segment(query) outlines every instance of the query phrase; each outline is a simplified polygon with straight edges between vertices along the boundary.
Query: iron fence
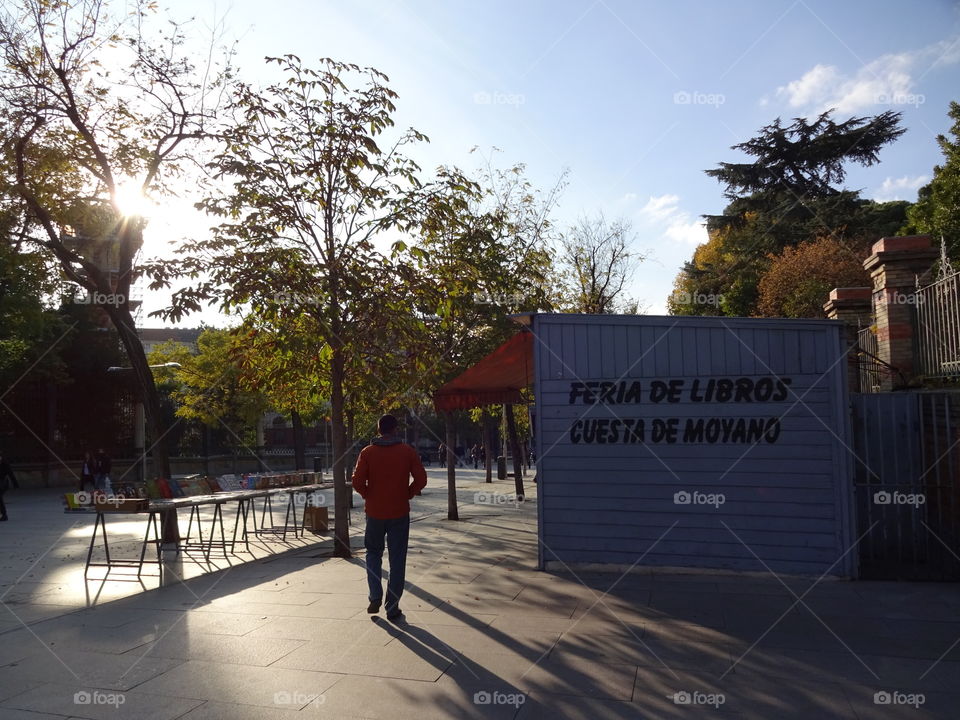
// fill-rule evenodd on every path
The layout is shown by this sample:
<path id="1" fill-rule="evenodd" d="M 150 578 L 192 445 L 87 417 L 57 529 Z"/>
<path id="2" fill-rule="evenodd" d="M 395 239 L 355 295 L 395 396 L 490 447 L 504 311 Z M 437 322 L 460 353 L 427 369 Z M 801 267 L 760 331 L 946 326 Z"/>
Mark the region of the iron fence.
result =
<path id="1" fill-rule="evenodd" d="M 864 328 L 858 331 L 856 360 L 858 368 L 859 385 L 858 390 L 862 393 L 874 393 L 880 391 L 883 377 L 888 371 L 877 358 L 879 350 L 877 338 L 872 328 Z"/>
<path id="2" fill-rule="evenodd" d="M 920 374 L 926 377 L 960 377 L 960 272 L 949 275 L 916 291 L 916 341 L 918 369 Z"/>
<path id="3" fill-rule="evenodd" d="M 953 392 L 908 392 L 852 395 L 851 443 L 854 461 L 853 474 L 859 540 L 860 577 L 864 579 L 923 580 L 960 580 L 960 394 Z"/>

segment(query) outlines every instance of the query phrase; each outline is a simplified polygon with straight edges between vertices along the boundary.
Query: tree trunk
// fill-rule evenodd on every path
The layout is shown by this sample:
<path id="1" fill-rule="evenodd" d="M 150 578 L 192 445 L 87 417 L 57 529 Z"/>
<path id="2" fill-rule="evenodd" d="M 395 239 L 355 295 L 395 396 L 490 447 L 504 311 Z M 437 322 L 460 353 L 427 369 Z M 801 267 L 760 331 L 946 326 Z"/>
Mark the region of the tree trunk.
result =
<path id="1" fill-rule="evenodd" d="M 508 407 L 505 403 L 502 407 L 501 424 L 502 455 L 506 459 L 509 455 L 508 446 L 509 434 L 507 420 Z"/>
<path id="2" fill-rule="evenodd" d="M 163 425 L 159 396 L 149 364 L 128 306 L 124 304 L 107 310 L 108 314 L 117 330 L 136 378 L 138 392 L 143 400 L 147 429 L 151 444 L 147 452 L 152 452 L 155 475 L 162 478 L 170 478 L 170 466 L 166 440 L 167 429 Z"/>
<path id="3" fill-rule="evenodd" d="M 493 425 L 492 418 L 484 409 L 482 412 L 482 421 L 483 443 L 486 475 L 485 480 L 488 484 L 492 482 L 493 450 L 494 445 L 492 436 L 493 430 Z"/>
<path id="4" fill-rule="evenodd" d="M 454 450 L 456 441 L 456 432 L 453 419 L 453 415 L 451 411 L 447 411 L 444 413 L 446 424 L 446 438 L 448 501 L 448 520 L 459 520 L 458 506 L 456 492 L 456 458 Z"/>
<path id="5" fill-rule="evenodd" d="M 353 403 L 351 402 L 349 410 L 345 411 L 347 419 L 346 428 L 346 443 L 348 448 L 345 461 L 346 473 L 352 474 L 354 468 L 355 468 L 358 457 L 357 441 L 355 435 L 355 411 Z M 354 509 L 354 499 L 352 489 L 352 483 L 348 487 L 348 496 L 350 510 Z"/>
<path id="6" fill-rule="evenodd" d="M 504 405 L 506 415 L 508 436 L 513 456 L 513 462 L 516 492 L 516 496 L 518 501 L 522 500 L 524 496 L 524 490 L 521 463 L 520 448 L 514 414 L 514 405 Z"/>
<path id="7" fill-rule="evenodd" d="M 293 429 L 294 446 L 295 456 L 295 470 L 306 469 L 305 447 L 304 430 L 301 415 L 294 409 L 291 413 L 291 418 Z"/>
<path id="8" fill-rule="evenodd" d="M 331 377 L 331 436 L 333 455 L 333 475 L 335 499 L 334 557 L 352 558 L 349 531 L 349 518 L 352 489 L 347 485 L 345 456 L 346 448 L 344 413 L 344 396 L 345 362 L 342 346 L 335 341 L 332 350 Z"/>

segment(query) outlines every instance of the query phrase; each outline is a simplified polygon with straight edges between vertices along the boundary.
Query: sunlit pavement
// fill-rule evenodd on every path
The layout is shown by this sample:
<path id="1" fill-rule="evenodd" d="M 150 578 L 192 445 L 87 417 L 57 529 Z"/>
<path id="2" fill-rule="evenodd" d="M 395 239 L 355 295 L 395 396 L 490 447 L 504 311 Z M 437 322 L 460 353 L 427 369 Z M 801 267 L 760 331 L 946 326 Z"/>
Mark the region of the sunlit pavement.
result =
<path id="1" fill-rule="evenodd" d="M 536 487 L 526 480 L 526 502 L 515 502 L 513 481 L 482 482 L 482 471 L 458 471 L 461 521 L 447 521 L 446 471 L 432 467 L 428 489 L 415 501 L 404 607 L 407 622 L 397 625 L 367 615 L 362 550 L 362 508 L 353 515 L 354 560 L 331 559 L 329 538 L 259 539 L 234 556 L 192 554 L 167 565 L 162 588 L 155 577 L 102 582 L 103 568 L 92 568 L 86 582 L 82 571 L 94 517 L 63 514 L 54 491 L 15 491 L 7 495 L 11 521 L 0 525 L 4 553 L 0 562 L 0 719 L 11 718 L 240 718 L 557 718 L 957 718 L 960 712 L 960 585 L 825 581 L 770 576 L 636 570 L 631 573 L 537 572 Z M 130 554 L 144 524 L 117 517 L 109 525 L 112 549 Z"/>

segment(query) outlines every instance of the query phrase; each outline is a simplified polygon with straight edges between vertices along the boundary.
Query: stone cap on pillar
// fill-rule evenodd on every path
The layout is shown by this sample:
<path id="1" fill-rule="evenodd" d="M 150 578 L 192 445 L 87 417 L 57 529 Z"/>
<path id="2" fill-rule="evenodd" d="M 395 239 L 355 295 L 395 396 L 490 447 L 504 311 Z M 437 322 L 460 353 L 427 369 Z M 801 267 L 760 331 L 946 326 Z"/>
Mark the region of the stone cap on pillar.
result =
<path id="1" fill-rule="evenodd" d="M 855 323 L 872 313 L 872 287 L 855 287 L 851 288 L 836 288 L 831 290 L 828 301 L 822 306 L 828 318 L 833 319 L 840 319 L 850 323 Z"/>
<path id="2" fill-rule="evenodd" d="M 917 272 L 925 271 L 933 260 L 939 255 L 939 251 L 932 246 L 931 236 L 927 235 L 884 237 L 875 242 L 871 249 L 871 255 L 862 263 L 867 272 L 876 273 L 885 265 L 893 263 Z"/>
<path id="3" fill-rule="evenodd" d="M 873 291 L 871 287 L 851 287 L 849 288 L 836 288 L 830 291 L 829 300 L 838 301 L 865 301 L 870 303 Z"/>

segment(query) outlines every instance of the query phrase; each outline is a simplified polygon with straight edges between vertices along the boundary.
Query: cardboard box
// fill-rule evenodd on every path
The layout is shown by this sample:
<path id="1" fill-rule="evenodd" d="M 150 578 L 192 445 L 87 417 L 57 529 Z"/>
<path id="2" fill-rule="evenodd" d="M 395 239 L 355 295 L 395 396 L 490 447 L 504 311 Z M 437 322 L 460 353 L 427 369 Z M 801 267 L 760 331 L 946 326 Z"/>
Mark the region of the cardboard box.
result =
<path id="1" fill-rule="evenodd" d="M 308 507 L 304 507 L 304 528 L 316 532 L 324 532 L 329 530 L 329 524 L 328 509 L 325 507 Z"/>

